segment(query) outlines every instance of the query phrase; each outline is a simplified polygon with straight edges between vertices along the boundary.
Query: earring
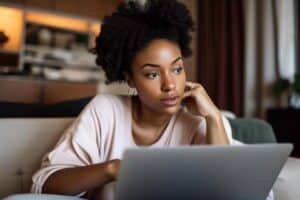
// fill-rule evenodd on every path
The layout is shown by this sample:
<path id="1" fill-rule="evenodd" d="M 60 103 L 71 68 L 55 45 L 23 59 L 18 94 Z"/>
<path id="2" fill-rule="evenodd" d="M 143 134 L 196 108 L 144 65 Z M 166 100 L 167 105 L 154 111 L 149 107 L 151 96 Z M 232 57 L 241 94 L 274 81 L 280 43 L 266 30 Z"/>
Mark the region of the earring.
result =
<path id="1" fill-rule="evenodd" d="M 137 96 L 138 96 L 138 92 L 136 88 L 134 88 L 134 95 Z"/>
<path id="2" fill-rule="evenodd" d="M 137 96 L 138 94 L 137 90 L 135 89 L 137 88 L 129 88 L 128 91 L 128 96 Z"/>

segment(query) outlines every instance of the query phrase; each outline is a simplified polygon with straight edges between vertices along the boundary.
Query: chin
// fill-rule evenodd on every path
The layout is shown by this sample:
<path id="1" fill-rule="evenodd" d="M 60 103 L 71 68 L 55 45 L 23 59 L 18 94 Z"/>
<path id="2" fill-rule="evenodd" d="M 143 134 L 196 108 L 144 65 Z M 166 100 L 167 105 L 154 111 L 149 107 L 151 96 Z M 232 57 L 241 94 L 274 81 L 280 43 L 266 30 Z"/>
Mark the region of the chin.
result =
<path id="1" fill-rule="evenodd" d="M 178 104 L 177 106 L 169 107 L 164 107 L 164 109 L 162 109 L 163 113 L 171 115 L 177 114 L 176 113 L 180 110 L 180 106 Z"/>

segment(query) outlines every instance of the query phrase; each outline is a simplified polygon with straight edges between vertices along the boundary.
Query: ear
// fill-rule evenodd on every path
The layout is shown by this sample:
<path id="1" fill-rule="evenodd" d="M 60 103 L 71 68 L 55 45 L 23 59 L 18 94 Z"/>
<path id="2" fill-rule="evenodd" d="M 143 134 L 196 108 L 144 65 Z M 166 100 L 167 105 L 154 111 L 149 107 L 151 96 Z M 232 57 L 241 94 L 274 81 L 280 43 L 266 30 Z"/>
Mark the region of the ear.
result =
<path id="1" fill-rule="evenodd" d="M 124 76 L 126 81 L 129 86 L 129 87 L 134 88 L 135 88 L 135 85 L 133 80 L 131 76 L 126 72 L 125 71 Z"/>

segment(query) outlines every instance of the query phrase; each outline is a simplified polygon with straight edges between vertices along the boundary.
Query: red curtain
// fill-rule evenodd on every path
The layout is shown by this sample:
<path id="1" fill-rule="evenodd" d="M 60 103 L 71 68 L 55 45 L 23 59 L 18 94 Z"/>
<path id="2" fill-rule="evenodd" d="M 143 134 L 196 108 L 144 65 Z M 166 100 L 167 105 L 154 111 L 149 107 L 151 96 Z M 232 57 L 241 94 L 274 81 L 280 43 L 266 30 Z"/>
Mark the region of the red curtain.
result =
<path id="1" fill-rule="evenodd" d="M 243 116 L 243 100 L 244 60 L 243 15 L 242 0 L 198 0 L 198 6 L 198 62 L 197 74 L 198 82 L 204 86 L 210 96 L 219 108 L 229 110 L 233 112 L 239 116 Z"/>

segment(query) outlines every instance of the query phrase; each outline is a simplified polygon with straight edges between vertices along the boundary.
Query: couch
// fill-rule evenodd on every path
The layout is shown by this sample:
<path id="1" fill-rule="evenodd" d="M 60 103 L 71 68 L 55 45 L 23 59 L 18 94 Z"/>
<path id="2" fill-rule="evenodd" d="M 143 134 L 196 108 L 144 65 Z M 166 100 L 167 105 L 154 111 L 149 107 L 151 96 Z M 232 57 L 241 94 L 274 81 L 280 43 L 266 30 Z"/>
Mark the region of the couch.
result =
<path id="1" fill-rule="evenodd" d="M 55 117 L 57 118 L 0 118 L 0 132 L 1 136 L 0 145 L 0 198 L 10 195 L 20 193 L 28 193 L 30 188 L 32 175 L 39 167 L 43 155 L 52 148 L 62 133 L 72 122 L 74 118 Z M 265 122 L 259 120 L 247 119 L 231 119 L 230 123 L 233 130 L 233 137 L 246 143 L 263 143 L 276 142 L 272 128 Z M 298 187 L 300 183 L 300 159 L 293 158 L 289 158 L 286 163 L 274 186 L 275 200 L 300 200 L 300 191 Z"/>

